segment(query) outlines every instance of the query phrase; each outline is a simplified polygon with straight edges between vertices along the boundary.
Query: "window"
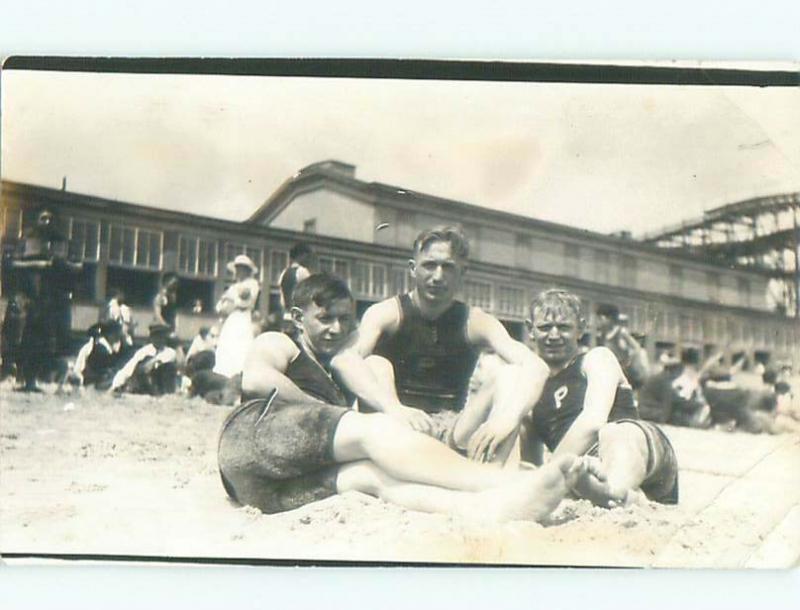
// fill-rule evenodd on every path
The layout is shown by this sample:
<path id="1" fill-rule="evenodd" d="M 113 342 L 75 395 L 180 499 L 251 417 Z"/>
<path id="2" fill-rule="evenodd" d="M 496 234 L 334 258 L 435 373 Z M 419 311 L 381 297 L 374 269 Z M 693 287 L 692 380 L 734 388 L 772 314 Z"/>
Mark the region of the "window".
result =
<path id="1" fill-rule="evenodd" d="M 195 237 L 190 237 L 181 235 L 179 239 L 178 266 L 179 270 L 185 273 L 195 275 L 200 275 L 215 276 L 217 271 L 216 266 L 217 253 L 216 242 Z"/>
<path id="2" fill-rule="evenodd" d="M 227 268 L 228 263 L 232 262 L 236 256 L 244 254 L 251 259 L 258 269 L 258 273 L 256 277 L 259 281 L 263 281 L 262 256 L 261 248 L 241 244 L 225 243 L 225 275 L 229 278 L 234 278 L 234 272 Z"/>
<path id="3" fill-rule="evenodd" d="M 739 296 L 739 302 L 742 306 L 749 307 L 752 305 L 751 300 L 751 288 L 749 279 L 745 278 L 737 278 L 737 285 Z"/>
<path id="4" fill-rule="evenodd" d="M 669 265 L 669 289 L 671 293 L 678 295 L 682 294 L 683 290 L 683 268 L 676 265 Z"/>
<path id="5" fill-rule="evenodd" d="M 270 285 L 278 285 L 278 280 L 283 270 L 288 266 L 289 260 L 289 256 L 287 251 L 273 250 L 270 253 Z"/>
<path id="6" fill-rule="evenodd" d="M 564 264 L 565 273 L 576 276 L 580 274 L 580 248 L 577 244 L 565 243 L 564 248 L 565 263 Z"/>
<path id="7" fill-rule="evenodd" d="M 399 267 L 392 267 L 390 271 L 390 290 L 392 295 L 398 295 L 407 292 L 407 282 L 408 274 L 407 269 Z"/>
<path id="8" fill-rule="evenodd" d="M 524 289 L 515 287 L 500 285 L 497 290 L 497 312 L 517 316 L 525 316 L 527 307 Z"/>
<path id="9" fill-rule="evenodd" d="M 319 271 L 332 274 L 346 281 L 349 279 L 349 265 L 348 261 L 328 256 L 321 256 L 318 258 L 319 264 Z"/>
<path id="10" fill-rule="evenodd" d="M 144 267 L 154 269 L 161 269 L 162 233 L 118 225 L 112 225 L 109 238 L 109 258 L 110 262 L 128 266 Z"/>
<path id="11" fill-rule="evenodd" d="M 317 218 L 311 218 L 304 221 L 303 226 L 303 232 L 308 233 L 317 233 Z"/>
<path id="12" fill-rule="evenodd" d="M 620 283 L 625 286 L 631 288 L 635 288 L 637 284 L 638 273 L 637 262 L 636 258 L 630 255 L 622 255 L 620 263 Z"/>
<path id="13" fill-rule="evenodd" d="M 376 264 L 371 265 L 372 279 L 369 292 L 370 296 L 382 298 L 386 295 L 386 268 L 384 265 Z"/>
<path id="14" fill-rule="evenodd" d="M 100 227 L 99 223 L 95 222 L 85 221 L 70 219 L 69 232 L 68 256 L 73 259 L 97 261 L 99 257 L 99 249 Z"/>
<path id="15" fill-rule="evenodd" d="M 606 284 L 610 282 L 610 255 L 607 251 L 595 250 L 594 269 L 594 281 Z"/>
<path id="16" fill-rule="evenodd" d="M 386 294 L 387 273 L 384 265 L 376 264 L 372 264 L 360 261 L 355 261 L 352 265 L 352 271 L 350 279 L 350 285 L 353 293 L 360 296 L 383 298 Z"/>
<path id="17" fill-rule="evenodd" d="M 351 285 L 351 289 L 355 294 L 363 295 L 368 292 L 369 278 L 369 266 L 366 262 L 357 261 L 352 264 Z"/>
<path id="18" fill-rule="evenodd" d="M 706 283 L 708 291 L 708 297 L 710 301 L 716 303 L 720 302 L 721 284 L 721 279 L 719 273 L 713 272 L 706 272 Z"/>
<path id="19" fill-rule="evenodd" d="M 486 310 L 492 310 L 492 284 L 473 280 L 466 280 L 464 283 L 464 295 L 466 302 L 470 305 L 476 306 Z"/>

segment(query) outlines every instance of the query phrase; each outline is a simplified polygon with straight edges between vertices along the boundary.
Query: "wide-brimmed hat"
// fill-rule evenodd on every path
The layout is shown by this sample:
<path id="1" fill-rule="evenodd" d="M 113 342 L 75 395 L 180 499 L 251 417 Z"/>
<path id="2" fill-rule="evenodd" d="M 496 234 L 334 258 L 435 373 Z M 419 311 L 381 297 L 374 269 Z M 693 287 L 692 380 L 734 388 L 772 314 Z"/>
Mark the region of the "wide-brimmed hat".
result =
<path id="1" fill-rule="evenodd" d="M 240 254 L 235 257 L 233 261 L 229 262 L 226 267 L 229 271 L 233 272 L 235 271 L 235 267 L 240 266 L 248 267 L 254 275 L 257 271 L 257 268 L 254 262 L 246 255 Z"/>

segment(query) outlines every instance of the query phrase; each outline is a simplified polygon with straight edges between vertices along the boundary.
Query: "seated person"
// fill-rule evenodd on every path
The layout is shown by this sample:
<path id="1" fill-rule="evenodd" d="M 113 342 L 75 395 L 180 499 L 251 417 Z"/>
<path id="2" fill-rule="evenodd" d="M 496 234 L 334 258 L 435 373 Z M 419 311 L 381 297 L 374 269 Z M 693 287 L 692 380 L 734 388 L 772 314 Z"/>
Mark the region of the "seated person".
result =
<path id="1" fill-rule="evenodd" d="M 233 410 L 223 425 L 218 447 L 218 460 L 223 484 L 230 498 L 268 513 L 290 510 L 337 493 L 359 491 L 414 510 L 452 514 L 499 521 L 519 519 L 541 520 L 556 507 L 578 477 L 585 474 L 583 461 L 567 454 L 536 471 L 511 471 L 469 461 L 440 442 L 382 413 L 360 413 L 348 407 L 347 391 L 337 382 L 330 368 L 331 359 L 349 342 L 356 327 L 354 300 L 345 282 L 328 274 L 316 274 L 296 284 L 290 313 L 297 332 L 295 340 L 283 333 L 268 332 L 258 336 L 246 360 L 242 380 L 243 395 L 252 399 Z M 361 386 L 379 396 L 377 381 L 368 368 Z"/>
<path id="2" fill-rule="evenodd" d="M 70 375 L 72 381 L 85 386 L 93 386 L 99 390 L 106 390 L 110 388 L 114 376 L 123 363 L 126 351 L 124 347 L 124 333 L 122 325 L 118 322 L 113 320 L 107 320 L 90 328 L 89 332 L 90 338 L 81 348 L 77 356 Z"/>
<path id="3" fill-rule="evenodd" d="M 383 358 L 371 360 L 374 374 L 378 377 L 382 388 L 382 400 L 364 401 L 372 408 L 405 422 L 415 430 L 430 434 L 477 460 L 505 463 L 511 455 L 517 440 L 521 418 L 533 405 L 547 379 L 547 366 L 523 344 L 512 339 L 500 321 L 478 307 L 470 306 L 456 298 L 467 270 L 469 243 L 458 227 L 438 227 L 421 232 L 413 244 L 413 257 L 409 262 L 412 285 L 411 292 L 376 303 L 364 313 L 354 344 L 333 359 L 333 368 L 360 399 L 364 398 L 362 380 L 366 378 L 366 359 L 373 354 Z M 485 375 L 481 391 L 470 394 L 469 387 L 479 356 L 489 352 L 495 355 L 500 366 L 493 367 L 492 375 Z"/>
<path id="4" fill-rule="evenodd" d="M 214 366 L 216 344 L 219 332 L 217 327 L 202 326 L 193 340 L 186 354 L 186 362 L 185 371 L 187 376 L 191 378 L 196 372 L 203 370 L 212 370 Z"/>
<path id="5" fill-rule="evenodd" d="M 640 416 L 644 419 L 658 423 L 667 423 L 680 426 L 699 428 L 707 428 L 711 425 L 709 408 L 703 395 L 700 380 L 700 373 L 697 369 L 697 352 L 687 350 L 682 355 L 681 361 L 671 356 L 662 360 L 663 370 L 647 378 L 638 393 L 638 404 Z"/>
<path id="6" fill-rule="evenodd" d="M 125 391 L 132 393 L 148 394 L 156 396 L 175 392 L 177 381 L 177 351 L 168 345 L 172 330 L 169 325 L 158 323 L 154 323 L 149 326 L 149 334 L 150 342 L 138 350 L 134 354 L 114 376 L 110 389 L 113 393 Z"/>
<path id="7" fill-rule="evenodd" d="M 668 438 L 656 425 L 640 419 L 630 386 L 613 352 L 601 345 L 581 354 L 578 341 L 584 331 L 585 323 L 579 298 L 568 291 L 554 289 L 543 292 L 531 303 L 530 335 L 539 354 L 550 367 L 550 377 L 526 424 L 527 431 L 522 458 L 538 463 L 542 460 L 542 442 L 551 451 L 554 458 L 567 454 L 596 456 L 595 467 L 602 475 L 595 478 L 587 477 L 575 491 L 599 505 L 623 505 L 641 498 L 641 491 L 650 500 L 670 504 L 678 502 L 678 472 L 676 456 Z"/>

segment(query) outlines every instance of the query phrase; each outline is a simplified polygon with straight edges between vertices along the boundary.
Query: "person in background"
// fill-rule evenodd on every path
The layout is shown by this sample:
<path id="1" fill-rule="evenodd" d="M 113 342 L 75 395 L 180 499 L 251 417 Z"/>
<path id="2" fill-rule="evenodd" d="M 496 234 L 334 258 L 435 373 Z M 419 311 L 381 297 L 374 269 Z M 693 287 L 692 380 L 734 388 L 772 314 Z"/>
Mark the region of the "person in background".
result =
<path id="1" fill-rule="evenodd" d="M 177 293 L 179 282 L 178 276 L 174 273 L 166 273 L 162 279 L 160 288 L 153 300 L 153 310 L 154 324 L 159 324 L 168 326 L 173 334 L 176 330 L 177 312 Z"/>
<path id="2" fill-rule="evenodd" d="M 3 319 L 1 335 L 2 355 L 2 368 L 0 368 L 0 381 L 10 376 L 17 376 L 17 364 L 22 337 L 22 333 L 25 323 L 26 299 L 24 293 L 15 293 L 10 294 Z"/>
<path id="3" fill-rule="evenodd" d="M 256 278 L 257 268 L 254 262 L 246 255 L 239 255 L 226 267 L 235 274 L 235 282 L 224 293 L 216 305 L 216 312 L 225 317 L 220 332 L 215 357 L 214 372 L 225 377 L 230 378 L 241 374 L 247 352 L 254 338 L 254 330 L 252 316 L 260 290 L 259 282 Z"/>
<path id="4" fill-rule="evenodd" d="M 13 261 L 13 267 L 22 272 L 24 289 L 28 302 L 20 345 L 18 361 L 24 381 L 23 391 L 38 392 L 37 379 L 47 373 L 59 368 L 63 359 L 71 350 L 71 314 L 72 292 L 76 274 L 83 268 L 81 263 L 71 262 L 66 259 L 66 238 L 54 225 L 52 212 L 44 209 L 38 216 L 36 226 L 24 237 L 22 259 Z"/>
<path id="5" fill-rule="evenodd" d="M 192 313 L 196 315 L 200 314 L 204 311 L 204 307 L 203 302 L 201 299 L 195 299 L 192 306 Z"/>
<path id="6" fill-rule="evenodd" d="M 680 360 L 665 351 L 660 360 L 662 370 L 648 377 L 638 391 L 638 405 L 640 414 L 643 419 L 657 423 L 663 423 L 698 428 L 707 428 L 711 425 L 710 410 L 703 395 L 701 383 L 702 370 L 698 370 L 696 352 L 686 350 Z"/>
<path id="7" fill-rule="evenodd" d="M 299 242 L 292 247 L 289 254 L 290 258 L 289 264 L 281 273 L 278 279 L 278 284 L 280 292 L 280 304 L 282 312 L 284 332 L 293 333 L 295 329 L 291 319 L 292 296 L 294 289 L 297 284 L 311 275 L 311 268 L 313 260 L 313 250 L 307 243 Z"/>
<path id="8" fill-rule="evenodd" d="M 175 392 L 177 381 L 177 354 L 175 349 L 169 346 L 171 331 L 170 327 L 165 324 L 156 323 L 150 325 L 149 330 L 150 341 L 136 352 L 114 376 L 110 388 L 110 392 L 121 392 L 126 391 L 132 393 L 148 394 L 156 396 Z"/>
<path id="9" fill-rule="evenodd" d="M 133 334 L 135 326 L 131 309 L 126 302 L 126 297 L 124 293 L 120 288 L 112 290 L 111 297 L 108 303 L 106 313 L 106 319 L 118 322 L 121 327 L 122 337 L 125 344 L 129 347 L 133 345 Z"/>
<path id="10" fill-rule="evenodd" d="M 71 380 L 79 385 L 92 386 L 99 390 L 106 390 L 110 388 L 114 376 L 124 362 L 126 351 L 122 326 L 119 322 L 112 320 L 106 320 L 91 327 L 88 332 L 89 339 L 80 350 L 70 373 Z"/>
<path id="11" fill-rule="evenodd" d="M 194 337 L 186 355 L 186 363 L 185 370 L 186 376 L 190 378 L 197 372 L 203 370 L 212 370 L 214 367 L 215 357 L 215 353 L 219 332 L 217 327 L 202 326 L 199 330 L 198 334 Z"/>
<path id="12" fill-rule="evenodd" d="M 610 304 L 599 304 L 595 310 L 597 318 L 596 325 L 598 337 L 597 345 L 608 347 L 617 358 L 631 386 L 635 390 L 641 386 L 649 375 L 649 360 L 646 352 L 624 325 L 626 318 L 622 318 L 618 307 Z"/>

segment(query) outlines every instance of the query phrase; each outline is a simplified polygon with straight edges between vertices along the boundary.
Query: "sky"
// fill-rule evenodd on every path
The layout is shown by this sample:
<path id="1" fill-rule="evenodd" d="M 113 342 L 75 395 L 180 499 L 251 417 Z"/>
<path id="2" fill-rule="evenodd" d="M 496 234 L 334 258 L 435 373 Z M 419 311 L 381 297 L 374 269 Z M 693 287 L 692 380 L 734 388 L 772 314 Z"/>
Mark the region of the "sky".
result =
<path id="1" fill-rule="evenodd" d="M 234 220 L 245 220 L 282 182 L 309 164 L 333 158 L 356 166 L 356 177 L 603 233 L 626 229 L 638 236 L 702 214 L 704 210 L 751 197 L 800 190 L 800 88 L 561 84 L 349 79 L 69 73 L 6 70 L 2 75 L 2 178 L 59 188 L 65 175 L 69 191 Z"/>

